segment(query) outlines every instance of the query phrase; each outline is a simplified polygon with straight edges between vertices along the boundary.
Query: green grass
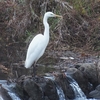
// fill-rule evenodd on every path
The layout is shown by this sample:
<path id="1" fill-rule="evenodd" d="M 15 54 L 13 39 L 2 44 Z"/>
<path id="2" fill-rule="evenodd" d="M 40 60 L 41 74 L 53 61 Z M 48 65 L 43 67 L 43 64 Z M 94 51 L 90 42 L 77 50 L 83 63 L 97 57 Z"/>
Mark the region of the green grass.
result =
<path id="1" fill-rule="evenodd" d="M 88 16 L 92 15 L 92 8 L 93 0 L 88 1 L 82 0 L 74 0 L 70 1 L 68 0 L 68 2 L 70 2 L 73 6 L 76 11 L 80 14 L 83 15 L 90 15 Z"/>
<path id="2" fill-rule="evenodd" d="M 31 33 L 33 32 L 31 32 L 27 30 L 26 29 L 26 33 L 25 31 L 27 37 L 28 37 L 33 34 Z"/>

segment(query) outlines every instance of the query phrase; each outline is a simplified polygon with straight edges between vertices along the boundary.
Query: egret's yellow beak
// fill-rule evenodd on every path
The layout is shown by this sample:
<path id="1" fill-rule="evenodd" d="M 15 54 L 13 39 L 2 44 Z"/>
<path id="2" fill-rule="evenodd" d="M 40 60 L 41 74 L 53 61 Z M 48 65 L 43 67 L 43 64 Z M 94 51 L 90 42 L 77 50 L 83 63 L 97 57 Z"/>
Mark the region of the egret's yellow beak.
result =
<path id="1" fill-rule="evenodd" d="M 63 16 L 57 15 L 55 13 L 55 17 L 62 18 L 63 18 Z"/>

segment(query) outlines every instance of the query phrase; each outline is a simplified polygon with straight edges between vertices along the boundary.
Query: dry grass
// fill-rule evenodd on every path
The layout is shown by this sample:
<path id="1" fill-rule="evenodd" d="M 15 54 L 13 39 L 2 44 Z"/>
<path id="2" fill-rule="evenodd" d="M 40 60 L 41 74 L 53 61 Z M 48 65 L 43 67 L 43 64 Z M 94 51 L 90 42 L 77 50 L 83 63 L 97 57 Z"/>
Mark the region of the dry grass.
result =
<path id="1" fill-rule="evenodd" d="M 42 19 L 45 12 L 48 11 L 53 11 L 53 12 L 63 16 L 63 20 L 56 19 L 54 20 L 49 20 L 50 26 L 51 39 L 47 50 L 56 50 L 65 51 L 69 49 L 78 48 L 83 48 L 89 50 L 100 50 L 99 44 L 100 45 L 99 39 L 100 41 L 100 34 L 99 36 L 100 30 L 99 31 L 100 23 L 100 11 L 99 9 L 100 5 L 100 1 L 98 0 L 72 0 L 74 1 L 66 0 L 14 0 L 4 1 L 2 0 L 2 2 L 0 2 L 0 49 L 1 47 L 0 61 L 17 62 L 20 60 L 24 60 L 25 58 L 25 53 L 26 49 L 24 43 L 29 36 L 35 34 L 39 33 L 43 33 L 44 28 L 42 23 Z M 4 55 L 2 53 L 3 51 Z M 17 59 L 12 59 L 15 58 Z"/>

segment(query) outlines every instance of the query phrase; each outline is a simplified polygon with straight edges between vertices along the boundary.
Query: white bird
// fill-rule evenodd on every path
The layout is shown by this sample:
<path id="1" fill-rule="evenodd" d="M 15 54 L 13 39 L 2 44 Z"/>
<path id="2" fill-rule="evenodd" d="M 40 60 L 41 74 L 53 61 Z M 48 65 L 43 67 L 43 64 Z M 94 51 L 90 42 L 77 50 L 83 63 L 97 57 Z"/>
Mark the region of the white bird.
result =
<path id="1" fill-rule="evenodd" d="M 49 40 L 49 25 L 47 21 L 49 17 L 58 17 L 62 18 L 62 16 L 57 15 L 51 12 L 46 12 L 43 19 L 44 29 L 45 27 L 44 32 L 44 34 L 39 34 L 35 36 L 29 45 L 27 52 L 25 63 L 25 67 L 28 68 L 29 68 L 33 65 L 31 64 L 36 64 L 36 63 L 41 56 L 43 55 L 46 48 L 48 44 Z"/>

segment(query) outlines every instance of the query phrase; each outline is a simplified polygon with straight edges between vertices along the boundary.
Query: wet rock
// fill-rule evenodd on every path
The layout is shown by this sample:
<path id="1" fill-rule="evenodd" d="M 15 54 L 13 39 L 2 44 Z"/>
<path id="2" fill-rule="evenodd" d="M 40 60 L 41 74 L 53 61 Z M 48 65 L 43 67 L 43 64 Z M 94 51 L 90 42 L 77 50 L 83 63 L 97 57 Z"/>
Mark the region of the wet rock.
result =
<path id="1" fill-rule="evenodd" d="M 68 80 L 66 78 L 65 74 L 59 74 L 57 78 L 56 76 L 56 81 L 58 85 L 59 83 L 59 87 L 60 85 L 65 95 L 66 99 L 69 99 L 67 98 L 71 99 L 75 98 L 74 92 L 73 91 L 70 85 L 69 84 Z"/>
<path id="2" fill-rule="evenodd" d="M 95 64 L 91 63 L 83 63 L 78 65 L 80 65 L 80 67 L 78 69 L 84 74 L 85 78 L 88 78 L 88 81 L 92 84 L 94 85 L 92 86 L 96 87 L 98 84 L 98 73 L 97 66 Z"/>
<path id="3" fill-rule="evenodd" d="M 19 97 L 20 96 L 22 100 L 24 99 L 25 100 L 59 100 L 59 96 L 58 95 L 56 86 L 58 86 L 55 84 L 59 84 L 57 85 L 60 86 L 63 91 L 64 95 L 65 93 L 65 98 L 71 100 L 75 98 L 75 94 L 73 89 L 70 85 L 70 83 L 68 79 L 64 73 L 54 73 L 54 75 L 52 72 L 52 76 L 53 75 L 55 76 L 54 80 L 45 77 L 44 79 L 43 75 L 41 78 L 41 76 L 35 77 L 29 76 L 31 77 L 26 76 L 22 77 L 18 80 L 16 88 L 18 89 L 15 89 L 20 91 L 16 93 L 18 93 Z M 93 75 L 97 74 L 95 72 L 96 70 L 94 65 L 90 64 L 83 64 L 78 66 L 81 66 L 77 68 L 67 68 L 67 72 L 66 73 L 70 74 L 72 78 L 74 78 L 82 90 L 86 95 L 87 97 L 89 93 L 93 88 L 92 85 L 90 88 L 90 85 L 95 83 L 96 81 L 92 75 Z M 93 78 L 95 82 L 92 81 Z M 91 71 L 93 72 L 90 72 Z"/>
<path id="4" fill-rule="evenodd" d="M 57 94 L 56 86 L 55 86 L 54 82 L 49 79 L 47 79 L 43 77 L 26 77 L 25 75 L 25 78 L 21 80 L 18 80 L 16 87 L 17 92 L 22 99 L 26 100 L 30 99 L 28 100 L 59 100 L 59 98 Z"/>
<path id="5" fill-rule="evenodd" d="M 98 85 L 95 90 L 94 90 L 89 93 L 89 97 L 95 98 L 96 99 L 100 99 L 100 85 Z"/>
<path id="6" fill-rule="evenodd" d="M 44 94 L 47 98 L 48 97 L 49 100 L 59 100 L 59 98 L 57 94 L 56 86 L 55 86 L 54 82 L 48 79 L 48 80 L 44 88 Z"/>
<path id="7" fill-rule="evenodd" d="M 26 77 L 25 75 L 25 78 L 21 80 L 19 80 L 19 82 L 17 84 L 16 88 L 20 88 L 15 90 L 19 90 L 19 92 L 20 93 L 16 92 L 21 95 L 19 96 L 23 99 L 24 97 L 24 100 L 29 100 L 27 99 L 32 100 L 59 100 L 59 97 L 57 91 L 57 86 L 56 88 L 57 84 L 61 87 L 65 95 L 65 97 L 67 100 L 70 99 L 74 99 L 75 95 L 74 96 L 74 92 L 69 84 L 68 80 L 67 80 L 65 75 L 64 74 L 60 74 L 58 73 L 55 77 L 55 81 L 46 77 L 45 78 L 43 77 L 34 77 L 36 78 L 32 77 Z"/>
<path id="8" fill-rule="evenodd" d="M 33 80 L 28 78 L 28 79 L 25 80 L 23 84 L 24 86 L 24 88 L 27 93 L 30 97 L 30 99 L 28 100 L 43 100 L 43 96 L 41 87 L 39 87 L 39 85 Z"/>
<path id="9" fill-rule="evenodd" d="M 68 68 L 67 71 L 67 73 L 71 75 L 76 81 L 79 85 L 85 94 L 88 95 L 89 88 L 88 87 L 88 81 L 87 77 L 85 77 L 83 73 L 79 70 L 75 68 Z"/>

